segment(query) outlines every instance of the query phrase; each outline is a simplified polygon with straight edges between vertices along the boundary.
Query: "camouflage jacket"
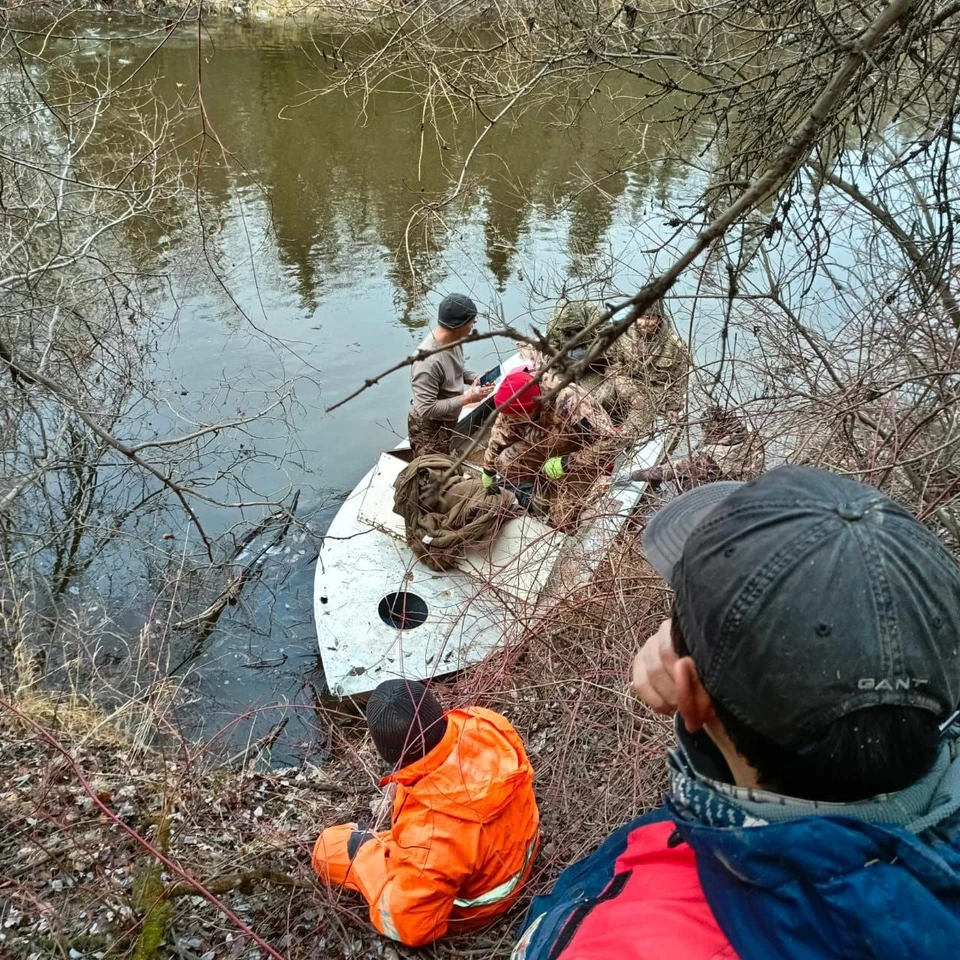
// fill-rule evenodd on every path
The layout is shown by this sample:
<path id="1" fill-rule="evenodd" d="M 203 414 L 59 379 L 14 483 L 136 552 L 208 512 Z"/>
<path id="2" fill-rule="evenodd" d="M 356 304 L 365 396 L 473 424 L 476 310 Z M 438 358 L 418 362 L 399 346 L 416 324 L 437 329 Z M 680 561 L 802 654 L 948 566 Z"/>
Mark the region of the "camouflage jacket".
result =
<path id="1" fill-rule="evenodd" d="M 490 473 L 497 471 L 497 458 L 511 446 L 520 443 L 535 449 L 542 462 L 556 456 L 564 456 L 602 441 L 618 440 L 619 434 L 609 416 L 596 400 L 576 384 L 568 384 L 550 401 L 543 404 L 535 418 L 517 417 L 498 415 L 492 427 L 484 456 L 483 467 Z M 540 385 L 543 393 L 548 394 L 558 383 L 558 379 L 547 374 Z"/>
<path id="2" fill-rule="evenodd" d="M 665 320 L 659 331 L 651 337 L 643 337 L 634 325 L 609 347 L 607 355 L 608 362 L 619 367 L 619 372 L 648 382 L 651 387 L 669 388 L 677 381 L 682 381 L 688 371 L 690 360 L 688 348 L 669 321 Z"/>
<path id="3" fill-rule="evenodd" d="M 717 442 L 704 444 L 688 457 L 669 461 L 657 467 L 642 471 L 642 478 L 653 482 L 668 480 L 697 483 L 710 482 L 721 479 L 749 480 L 763 472 L 765 459 L 763 443 L 754 431 L 750 432 L 738 442 Z M 734 438 L 723 438 L 728 441 Z"/>
<path id="4" fill-rule="evenodd" d="M 675 410 L 682 408 L 684 389 L 691 362 L 690 354 L 686 344 L 667 318 L 652 337 L 643 336 L 634 324 L 610 346 L 604 358 L 609 369 L 607 377 L 619 375 L 633 379 L 642 393 L 650 395 L 650 406 Z M 544 364 L 544 357 L 534 347 L 524 344 L 519 351 L 533 369 L 539 369 Z"/>

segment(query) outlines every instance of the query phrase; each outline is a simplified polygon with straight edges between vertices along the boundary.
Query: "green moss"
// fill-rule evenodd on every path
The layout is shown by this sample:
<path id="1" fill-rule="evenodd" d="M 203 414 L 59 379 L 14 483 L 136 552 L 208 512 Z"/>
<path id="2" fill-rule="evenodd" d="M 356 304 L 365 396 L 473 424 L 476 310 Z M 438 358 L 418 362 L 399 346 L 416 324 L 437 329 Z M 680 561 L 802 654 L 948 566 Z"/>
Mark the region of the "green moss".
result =
<path id="1" fill-rule="evenodd" d="M 166 933 L 172 909 L 170 903 L 164 899 L 159 899 L 148 912 L 143 924 L 134 956 L 135 960 L 154 960 L 156 952 Z"/>
<path id="2" fill-rule="evenodd" d="M 145 915 L 133 960 L 154 960 L 156 952 L 166 933 L 172 912 L 172 904 L 167 900 L 165 887 L 161 878 L 162 862 L 150 856 L 137 869 L 133 889 L 134 904 L 137 910 Z M 169 848 L 170 832 L 170 822 L 165 814 L 160 814 L 155 845 L 161 853 L 166 854 Z"/>

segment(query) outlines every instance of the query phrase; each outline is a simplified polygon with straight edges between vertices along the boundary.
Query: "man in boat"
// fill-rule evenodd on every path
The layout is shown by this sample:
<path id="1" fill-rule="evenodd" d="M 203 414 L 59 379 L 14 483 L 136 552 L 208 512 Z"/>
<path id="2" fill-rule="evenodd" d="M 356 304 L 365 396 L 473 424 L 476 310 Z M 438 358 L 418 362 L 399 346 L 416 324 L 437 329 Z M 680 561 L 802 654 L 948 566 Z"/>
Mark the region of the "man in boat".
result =
<path id="1" fill-rule="evenodd" d="M 842 960 L 882 956 L 886 960 L 934 960 L 955 955 L 960 938 L 960 640 L 960 567 L 936 535 L 878 489 L 810 467 L 784 466 L 747 483 L 706 484 L 677 497 L 656 514 L 644 530 L 643 549 L 652 565 L 674 590 L 673 613 L 647 641 L 633 662 L 633 690 L 653 710 L 676 719 L 677 745 L 668 751 L 669 790 L 666 806 L 624 826 L 559 877 L 551 894 L 534 901 L 514 960 L 594 960 L 659 957 L 681 960 Z"/>
<path id="2" fill-rule="evenodd" d="M 313 868 L 329 884 L 358 892 L 369 902 L 371 923 L 383 934 L 410 946 L 424 945 L 448 934 L 458 934 L 482 927 L 511 908 L 530 874 L 539 841 L 539 816 L 533 789 L 533 772 L 519 735 L 505 717 L 479 706 L 445 711 L 422 683 L 398 679 L 382 682 L 370 696 L 365 716 L 378 753 L 393 769 L 381 783 L 395 790 L 391 829 L 376 833 L 355 823 L 328 828 L 319 836 L 313 855 Z"/>
<path id="3" fill-rule="evenodd" d="M 682 409 L 686 379 L 690 364 L 689 350 L 674 329 L 662 303 L 658 302 L 651 307 L 592 363 L 579 382 L 619 423 L 627 422 L 639 432 L 648 431 L 659 412 L 676 415 Z M 574 335 L 596 324 L 603 311 L 599 305 L 582 300 L 562 302 L 548 326 L 547 338 L 553 348 L 558 349 Z M 588 334 L 585 342 L 577 346 L 582 352 L 596 337 Z"/>
<path id="4" fill-rule="evenodd" d="M 764 467 L 764 446 L 756 430 L 749 429 L 741 418 L 733 411 L 726 411 L 718 406 L 711 406 L 707 412 L 703 444 L 690 456 L 667 462 L 656 467 L 634 471 L 631 480 L 653 483 L 673 480 L 683 490 L 699 484 L 721 480 L 749 480 L 759 475 Z"/>
<path id="5" fill-rule="evenodd" d="M 456 423 L 463 407 L 483 400 L 493 389 L 493 384 L 481 386 L 477 375 L 465 369 L 464 353 L 461 343 L 473 330 L 477 314 L 475 303 L 465 294 L 450 294 L 441 302 L 438 313 L 438 326 L 420 346 L 419 351 L 430 354 L 412 363 L 411 372 L 412 401 L 408 417 L 408 434 L 414 456 L 429 454 L 449 455 Z"/>
<path id="6" fill-rule="evenodd" d="M 574 473 L 585 471 L 595 476 L 616 454 L 622 445 L 622 437 L 601 405 L 579 385 L 572 383 L 565 386 L 549 399 L 545 398 L 560 382 L 549 373 L 542 380 L 543 392 L 528 370 L 517 370 L 503 379 L 495 394 L 497 417 L 491 429 L 483 460 L 483 485 L 489 489 L 495 489 L 498 474 L 513 483 L 535 480 L 560 481 Z"/>

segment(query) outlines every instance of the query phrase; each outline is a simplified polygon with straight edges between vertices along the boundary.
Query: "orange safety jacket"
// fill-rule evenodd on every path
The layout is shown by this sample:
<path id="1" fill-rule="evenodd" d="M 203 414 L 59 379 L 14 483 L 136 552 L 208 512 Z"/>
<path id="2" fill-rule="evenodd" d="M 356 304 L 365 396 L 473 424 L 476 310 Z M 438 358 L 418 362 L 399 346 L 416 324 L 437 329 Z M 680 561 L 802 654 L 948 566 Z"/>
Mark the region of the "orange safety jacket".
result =
<path id="1" fill-rule="evenodd" d="M 391 828 L 362 844 L 351 860 L 347 847 L 356 823 L 329 828 L 320 835 L 313 853 L 313 867 L 328 883 L 360 892 L 370 905 L 370 920 L 382 934 L 411 946 L 426 944 L 448 933 L 458 933 L 481 926 L 510 908 L 531 871 L 539 839 L 539 816 L 533 789 L 533 772 L 519 736 L 505 717 L 483 708 L 474 707 L 447 712 L 447 729 L 441 742 L 424 757 L 383 779 L 382 784 L 397 784 Z"/>

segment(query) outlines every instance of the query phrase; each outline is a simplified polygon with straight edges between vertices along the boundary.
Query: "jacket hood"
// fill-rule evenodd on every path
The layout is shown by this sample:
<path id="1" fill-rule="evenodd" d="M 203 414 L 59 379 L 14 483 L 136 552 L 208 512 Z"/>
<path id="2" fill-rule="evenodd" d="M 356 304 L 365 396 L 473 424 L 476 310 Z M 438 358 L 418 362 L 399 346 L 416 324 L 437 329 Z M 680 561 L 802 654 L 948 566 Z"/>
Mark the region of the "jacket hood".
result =
<path id="1" fill-rule="evenodd" d="M 385 778 L 384 783 L 392 781 L 426 805 L 442 808 L 446 814 L 473 822 L 484 823 L 496 818 L 518 790 L 532 783 L 533 772 L 519 736 L 504 716 L 482 708 L 473 707 L 449 711 L 446 715 L 447 730 L 442 741 L 423 758 Z"/>
<path id="2" fill-rule="evenodd" d="M 677 821 L 678 832 L 695 850 L 702 886 L 716 918 L 742 960 L 820 958 L 882 958 L 919 960 L 953 955 L 960 938 L 960 752 L 956 728 L 945 735 L 937 761 L 926 778 L 904 791 L 853 804 L 817 804 L 716 783 L 698 774 L 682 750 L 671 757 L 671 795 L 668 804 Z"/>

